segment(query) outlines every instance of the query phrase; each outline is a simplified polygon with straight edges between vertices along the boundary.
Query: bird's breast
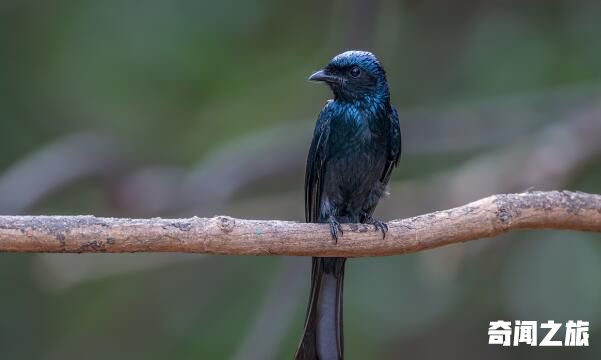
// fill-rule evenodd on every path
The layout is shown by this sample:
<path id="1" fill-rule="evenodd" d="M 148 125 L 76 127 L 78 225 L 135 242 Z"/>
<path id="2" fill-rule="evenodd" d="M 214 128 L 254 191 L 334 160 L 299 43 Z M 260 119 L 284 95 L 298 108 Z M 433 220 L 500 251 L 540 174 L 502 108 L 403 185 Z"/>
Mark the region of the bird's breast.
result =
<path id="1" fill-rule="evenodd" d="M 330 135 L 332 147 L 343 155 L 347 153 L 356 154 L 357 152 L 366 153 L 378 152 L 386 147 L 386 143 L 385 130 L 382 125 L 386 125 L 380 119 L 372 115 L 353 108 L 350 108 L 341 114 L 332 121 L 332 126 Z"/>
<path id="2" fill-rule="evenodd" d="M 358 197 L 358 200 L 366 196 L 373 187 L 377 185 L 385 167 L 387 146 L 386 139 L 383 133 L 379 132 L 374 119 L 369 119 L 359 112 L 347 112 L 346 116 L 335 119 L 332 124 L 327 152 L 326 183 L 327 192 L 338 194 L 338 200 L 345 202 L 351 196 Z"/>

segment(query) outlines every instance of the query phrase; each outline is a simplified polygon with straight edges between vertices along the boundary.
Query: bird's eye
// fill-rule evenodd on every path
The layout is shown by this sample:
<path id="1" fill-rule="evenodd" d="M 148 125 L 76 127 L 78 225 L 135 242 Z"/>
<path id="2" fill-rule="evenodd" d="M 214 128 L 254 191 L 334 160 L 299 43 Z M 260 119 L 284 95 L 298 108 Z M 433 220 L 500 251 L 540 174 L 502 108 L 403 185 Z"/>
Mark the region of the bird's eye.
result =
<path id="1" fill-rule="evenodd" d="M 359 77 L 361 73 L 361 71 L 358 66 L 353 66 L 350 70 L 350 75 L 355 78 Z"/>

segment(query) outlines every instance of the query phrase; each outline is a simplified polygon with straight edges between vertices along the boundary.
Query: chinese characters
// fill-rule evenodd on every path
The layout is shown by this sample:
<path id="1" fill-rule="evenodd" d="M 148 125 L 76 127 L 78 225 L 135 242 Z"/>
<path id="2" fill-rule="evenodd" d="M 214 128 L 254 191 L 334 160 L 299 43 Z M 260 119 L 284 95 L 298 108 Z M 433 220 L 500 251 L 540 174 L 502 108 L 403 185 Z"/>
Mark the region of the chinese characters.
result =
<path id="1" fill-rule="evenodd" d="M 563 323 L 557 323 L 552 320 L 540 324 L 541 329 L 547 329 L 546 334 L 540 343 L 538 343 L 538 325 L 537 321 L 526 321 L 516 320 L 513 329 L 510 321 L 497 320 L 499 321 L 491 321 L 488 330 L 489 340 L 489 344 L 495 344 L 505 346 L 517 346 L 521 343 L 532 346 L 589 346 L 589 321 L 568 321 L 565 325 L 565 337 L 563 342 L 560 340 L 553 340 L 556 334 L 561 327 Z"/>

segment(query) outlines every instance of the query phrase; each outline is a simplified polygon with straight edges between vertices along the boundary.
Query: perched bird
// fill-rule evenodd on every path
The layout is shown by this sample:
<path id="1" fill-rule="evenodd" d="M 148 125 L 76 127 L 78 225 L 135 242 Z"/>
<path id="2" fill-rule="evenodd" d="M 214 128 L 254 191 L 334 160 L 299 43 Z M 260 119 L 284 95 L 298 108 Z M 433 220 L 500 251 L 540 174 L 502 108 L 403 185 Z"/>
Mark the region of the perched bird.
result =
<path id="1" fill-rule="evenodd" d="M 384 194 L 393 169 L 398 163 L 401 150 L 401 136 L 397 111 L 391 105 L 385 72 L 380 63 L 372 53 L 363 51 L 348 51 L 334 57 L 325 68 L 316 72 L 308 78 L 312 81 L 325 82 L 332 90 L 334 99 L 328 101 L 320 113 L 316 125 L 306 164 L 305 185 L 305 214 L 307 223 L 329 223 L 332 237 L 337 241 L 344 235 L 340 223 L 362 223 L 371 224 L 385 236 L 388 229 L 385 223 L 374 219 L 372 215 L 379 200 Z M 295 360 L 320 360 L 343 359 L 342 308 L 342 295 L 345 258 L 313 257 L 312 263 L 311 289 L 304 330 L 296 355 Z"/>

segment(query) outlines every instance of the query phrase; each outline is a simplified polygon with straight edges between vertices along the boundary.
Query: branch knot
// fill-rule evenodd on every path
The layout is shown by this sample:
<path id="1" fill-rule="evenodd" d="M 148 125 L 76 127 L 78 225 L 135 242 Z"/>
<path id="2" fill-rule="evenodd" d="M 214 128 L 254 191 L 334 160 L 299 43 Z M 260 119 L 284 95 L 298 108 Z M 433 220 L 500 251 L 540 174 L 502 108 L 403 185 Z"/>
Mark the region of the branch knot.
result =
<path id="1" fill-rule="evenodd" d="M 222 232 L 229 233 L 234 230 L 235 224 L 235 219 L 231 217 L 227 216 L 218 216 L 216 218 L 218 226 Z"/>

